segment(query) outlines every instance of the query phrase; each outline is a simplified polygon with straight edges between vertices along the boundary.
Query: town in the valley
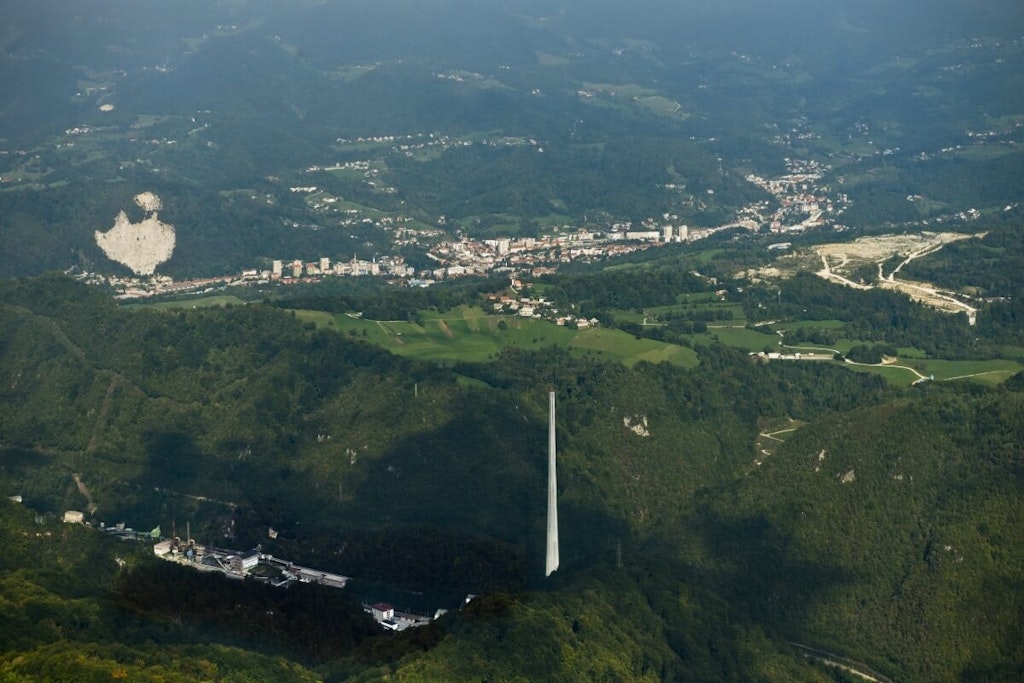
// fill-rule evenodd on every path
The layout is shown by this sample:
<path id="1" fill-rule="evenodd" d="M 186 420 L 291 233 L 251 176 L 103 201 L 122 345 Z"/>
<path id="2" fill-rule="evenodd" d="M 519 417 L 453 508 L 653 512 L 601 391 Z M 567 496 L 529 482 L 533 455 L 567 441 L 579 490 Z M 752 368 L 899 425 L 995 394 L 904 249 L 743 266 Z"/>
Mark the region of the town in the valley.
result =
<path id="1" fill-rule="evenodd" d="M 564 263 L 589 262 L 673 243 L 695 242 L 725 230 L 771 231 L 780 235 L 825 226 L 842 229 L 838 219 L 849 204 L 848 198 L 822 182 L 830 167 L 815 161 L 789 160 L 786 175 L 769 179 L 750 174 L 747 180 L 773 196 L 774 202 L 763 200 L 741 209 L 730 223 L 713 227 L 694 227 L 684 224 L 678 215 L 668 213 L 636 222 L 615 221 L 599 225 L 560 225 L 548 227 L 546 235 L 472 239 L 457 232 L 453 239 L 446 217 L 439 216 L 432 228 L 403 215 L 368 216 L 345 206 L 341 199 L 315 185 L 287 187 L 289 193 L 304 195 L 308 206 L 326 221 L 347 229 L 373 228 L 387 234 L 396 251 L 410 246 L 423 248 L 431 267 L 414 269 L 400 254 L 381 254 L 371 259 L 334 259 L 321 255 L 281 255 L 234 274 L 191 280 L 176 280 L 164 275 L 109 276 L 88 273 L 81 276 L 88 281 L 110 286 L 119 299 L 136 299 L 169 294 L 201 293 L 239 286 L 306 283 L 330 277 L 379 277 L 404 286 L 427 286 L 443 280 L 467 276 L 508 275 L 512 280 L 555 272 Z M 307 168 L 307 174 L 334 171 L 362 173 L 380 191 L 377 171 L 368 160 Z M 413 153 L 418 145 L 444 145 L 444 140 L 434 139 L 396 146 L 401 153 Z"/>

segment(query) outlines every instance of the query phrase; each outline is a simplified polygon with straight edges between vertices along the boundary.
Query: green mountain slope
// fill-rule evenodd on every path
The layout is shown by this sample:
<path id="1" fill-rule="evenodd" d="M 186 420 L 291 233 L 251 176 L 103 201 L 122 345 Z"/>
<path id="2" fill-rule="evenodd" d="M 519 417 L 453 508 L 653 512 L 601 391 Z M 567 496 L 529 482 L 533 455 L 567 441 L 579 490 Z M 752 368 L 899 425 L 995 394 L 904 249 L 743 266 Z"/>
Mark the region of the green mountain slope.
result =
<path id="1" fill-rule="evenodd" d="M 354 594 L 372 598 L 373 591 L 417 591 L 426 604 L 453 606 L 469 591 L 486 597 L 419 633 L 366 641 L 350 654 L 328 649 L 312 655 L 280 625 L 263 635 L 269 646 L 331 678 L 466 679 L 525 680 L 826 680 L 830 670 L 790 642 L 846 656 L 896 680 L 1004 680 L 1021 669 L 1021 450 L 1024 401 L 1018 391 L 953 385 L 913 390 L 886 389 L 881 380 L 823 364 L 755 364 L 727 347 L 700 348 L 698 367 L 604 364 L 558 351 L 506 351 L 493 360 L 443 368 L 398 358 L 328 329 L 316 330 L 286 312 L 257 304 L 220 309 L 127 312 L 82 285 L 53 277 L 4 283 L 0 290 L 0 483 L 38 511 L 86 510 L 91 520 L 168 529 L 190 523 L 194 536 L 237 548 L 262 543 L 267 552 L 356 577 Z M 190 579 L 162 574 L 142 561 L 125 582 L 103 573 L 73 570 L 88 561 L 56 552 L 77 579 L 38 584 L 53 594 L 51 610 L 86 610 L 92 627 L 57 631 L 60 644 L 42 648 L 43 635 L 19 620 L 15 628 L 30 635 L 7 644 L 4 661 L 30 679 L 46 678 L 44 662 L 66 651 L 97 658 L 101 669 L 122 656 L 85 648 L 128 612 L 145 625 L 168 617 L 157 586 L 187 585 Z M 562 568 L 543 583 L 546 387 L 558 390 Z M 185 624 L 208 640 L 184 633 L 176 642 L 251 647 L 200 603 L 178 603 Z M 6 555 L 11 578 L 37 565 L 28 551 Z M 2 594 L 8 600 L 28 589 L 8 582 Z M 268 597 L 230 598 L 242 606 Z"/>
<path id="2" fill-rule="evenodd" d="M 709 537 L 733 536 L 717 550 L 720 565 L 746 578 L 728 590 L 778 625 L 791 639 L 816 645 L 842 642 L 847 653 L 873 663 L 899 680 L 1009 680 L 1021 672 L 1019 617 L 1024 606 L 1020 521 L 1022 517 L 1024 394 L 1003 392 L 991 396 L 937 395 L 845 414 L 802 429 L 751 477 L 708 500 L 699 520 Z M 823 584 L 818 567 L 827 567 L 832 580 Z"/>

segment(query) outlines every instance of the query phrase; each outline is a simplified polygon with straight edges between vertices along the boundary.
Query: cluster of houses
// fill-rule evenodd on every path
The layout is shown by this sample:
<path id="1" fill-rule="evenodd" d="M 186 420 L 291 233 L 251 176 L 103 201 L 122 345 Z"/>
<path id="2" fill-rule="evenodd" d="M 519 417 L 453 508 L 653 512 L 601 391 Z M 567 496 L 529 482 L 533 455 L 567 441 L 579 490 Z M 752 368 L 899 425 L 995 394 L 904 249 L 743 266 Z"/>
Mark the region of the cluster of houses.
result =
<path id="1" fill-rule="evenodd" d="M 516 315 L 523 318 L 531 318 L 542 319 L 554 322 L 558 325 L 572 327 L 578 329 L 584 329 L 598 325 L 598 319 L 581 317 L 571 314 L 560 314 L 551 301 L 543 297 L 516 297 L 496 294 L 488 296 L 495 313 L 510 315 Z M 513 280 L 513 287 L 522 286 L 521 282 Z"/>
<path id="2" fill-rule="evenodd" d="M 830 170 L 829 166 L 813 160 L 787 159 L 785 161 L 788 173 L 777 178 L 764 178 L 751 173 L 745 179 L 774 196 L 779 206 L 769 215 L 756 215 L 757 220 L 766 222 L 773 232 L 797 231 L 824 225 L 827 217 L 834 217 L 843 213 L 851 202 L 845 193 L 830 194 L 830 188 L 820 184 L 822 177 Z M 762 204 L 761 209 L 768 208 Z"/>
<path id="3" fill-rule="evenodd" d="M 427 256 L 438 264 L 429 274 L 436 279 L 469 275 L 480 275 L 498 272 L 528 272 L 535 275 L 537 269 L 553 269 L 562 264 L 580 261 L 587 262 L 648 248 L 655 245 L 688 240 L 690 233 L 688 226 L 662 225 L 652 218 L 637 228 L 630 223 L 615 224 L 607 231 L 599 232 L 584 228 L 562 227 L 557 233 L 543 237 L 500 237 L 482 240 L 476 240 L 463 237 L 457 240 L 439 242 L 429 252 Z"/>

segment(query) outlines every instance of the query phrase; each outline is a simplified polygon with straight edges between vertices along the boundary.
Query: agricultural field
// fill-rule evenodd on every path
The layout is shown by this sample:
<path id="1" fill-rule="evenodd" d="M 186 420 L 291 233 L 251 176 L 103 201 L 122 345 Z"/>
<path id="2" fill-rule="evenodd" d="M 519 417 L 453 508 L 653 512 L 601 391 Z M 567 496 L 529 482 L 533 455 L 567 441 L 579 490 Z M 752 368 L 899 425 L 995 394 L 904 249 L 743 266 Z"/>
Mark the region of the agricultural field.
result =
<path id="1" fill-rule="evenodd" d="M 601 95 L 605 101 L 610 100 L 619 103 L 633 103 L 656 115 L 677 117 L 684 120 L 690 116 L 677 101 L 663 95 L 657 90 L 631 83 L 619 84 L 584 83 L 581 92 L 586 101 L 594 102 L 595 95 Z"/>
<path id="2" fill-rule="evenodd" d="M 320 311 L 294 310 L 296 317 L 305 322 L 365 340 L 401 356 L 436 362 L 484 362 L 493 358 L 505 347 L 536 349 L 554 345 L 580 355 L 593 355 L 630 366 L 640 362 L 660 363 L 667 362 L 680 367 L 695 367 L 699 362 L 697 354 L 690 348 L 647 338 L 640 338 L 618 329 L 594 328 L 580 330 L 559 326 L 543 320 L 490 314 L 479 308 L 463 306 L 452 311 L 425 314 L 418 322 L 366 320 L 351 314 L 335 315 Z M 899 357 L 895 362 L 882 365 L 841 364 L 848 370 L 879 375 L 895 386 L 908 386 L 924 377 L 938 381 L 970 381 L 994 387 L 1024 369 L 1024 353 L 1020 359 L 968 360 L 928 359 L 919 349 L 899 348 Z M 847 353 L 855 346 L 872 343 L 865 340 L 840 338 L 829 347 L 807 342 L 779 347 L 779 335 L 745 327 L 740 321 L 709 326 L 706 333 L 685 336 L 694 345 L 722 344 L 751 352 L 766 350 Z M 245 305 L 245 301 L 233 295 L 217 295 L 191 299 L 124 305 L 128 310 L 146 308 L 164 310 Z M 843 325 L 839 320 L 797 321 L 785 324 L 787 329 L 811 328 L 838 329 Z M 639 313 L 621 312 L 623 321 L 640 322 L 644 317 Z M 708 300 L 708 306 L 731 307 L 736 305 Z M 678 308 L 669 306 L 662 313 Z"/>
<path id="3" fill-rule="evenodd" d="M 898 386 L 909 386 L 920 380 L 941 382 L 950 381 L 969 381 L 989 386 L 996 386 L 1024 369 L 1024 364 L 1015 361 L 1002 359 L 988 360 L 967 360 L 963 361 L 938 359 L 901 358 L 893 363 L 874 365 L 846 363 L 842 366 L 852 371 L 879 375 L 891 384 Z"/>
<path id="4" fill-rule="evenodd" d="M 709 325 L 707 333 L 691 335 L 695 344 L 706 344 L 721 343 L 727 346 L 735 347 L 749 351 L 760 351 L 767 347 L 774 349 L 778 347 L 779 339 L 777 335 L 747 328 L 739 324 L 735 324 L 721 327 Z"/>
<path id="5" fill-rule="evenodd" d="M 555 345 L 581 355 L 593 354 L 631 366 L 639 362 L 667 362 L 683 367 L 695 367 L 698 362 L 696 353 L 684 347 L 648 339 L 638 339 L 620 330 L 596 328 L 579 330 L 564 327 L 542 320 L 488 314 L 476 307 L 461 307 L 452 311 L 424 316 L 419 322 L 366 320 L 349 315 L 335 315 L 314 311 L 296 311 L 296 315 L 304 321 L 335 329 L 340 333 L 362 338 L 398 355 L 431 361 L 486 361 L 507 347 L 534 349 Z"/>

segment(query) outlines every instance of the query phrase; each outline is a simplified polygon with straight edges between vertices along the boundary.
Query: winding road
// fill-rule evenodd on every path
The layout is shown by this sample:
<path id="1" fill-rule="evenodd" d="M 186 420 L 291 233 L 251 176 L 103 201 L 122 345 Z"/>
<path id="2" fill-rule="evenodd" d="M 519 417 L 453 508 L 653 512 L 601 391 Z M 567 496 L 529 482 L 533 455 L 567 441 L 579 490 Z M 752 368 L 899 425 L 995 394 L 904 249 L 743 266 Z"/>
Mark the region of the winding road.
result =
<path id="1" fill-rule="evenodd" d="M 931 378 L 922 374 L 916 369 L 910 366 L 896 364 L 883 362 L 874 364 L 857 362 L 847 358 L 843 358 L 844 362 L 851 365 L 866 367 L 876 367 L 897 368 L 909 371 L 918 377 L 913 383 L 914 384 L 930 380 Z M 794 346 L 784 344 L 784 330 L 778 330 L 777 333 L 780 336 L 779 347 L 799 351 L 822 352 L 830 352 L 833 356 L 837 354 L 841 355 L 841 352 L 835 349 L 820 347 Z"/>

